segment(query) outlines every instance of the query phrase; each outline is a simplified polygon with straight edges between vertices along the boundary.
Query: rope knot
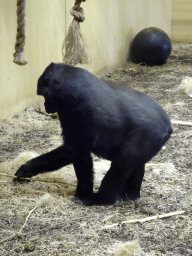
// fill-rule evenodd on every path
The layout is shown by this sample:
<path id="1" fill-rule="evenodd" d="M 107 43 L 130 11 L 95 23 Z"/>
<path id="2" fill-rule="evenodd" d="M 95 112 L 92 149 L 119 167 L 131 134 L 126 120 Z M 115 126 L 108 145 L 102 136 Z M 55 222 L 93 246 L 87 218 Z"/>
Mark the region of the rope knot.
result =
<path id="1" fill-rule="evenodd" d="M 84 15 L 83 8 L 80 7 L 80 4 L 76 5 L 75 6 L 71 8 L 70 13 L 73 17 L 74 16 L 75 19 L 79 22 L 83 22 L 85 19 Z"/>
<path id="2" fill-rule="evenodd" d="M 63 43 L 62 52 L 63 50 L 63 62 L 65 63 L 73 66 L 79 63 L 84 64 L 86 64 L 91 63 L 91 59 L 88 53 L 84 37 L 83 36 L 80 29 L 80 22 L 83 22 L 85 19 L 83 11 L 83 8 L 80 7 L 81 2 L 85 2 L 87 0 L 76 0 L 74 5 L 71 9 L 70 12 L 73 17 L 74 17 L 69 29 L 68 33 Z"/>
<path id="3" fill-rule="evenodd" d="M 84 15 L 83 8 L 80 7 L 81 3 L 81 2 L 85 2 L 87 0 L 76 0 L 74 6 L 71 8 L 70 13 L 74 18 L 76 20 L 79 22 L 83 22 L 85 19 Z"/>

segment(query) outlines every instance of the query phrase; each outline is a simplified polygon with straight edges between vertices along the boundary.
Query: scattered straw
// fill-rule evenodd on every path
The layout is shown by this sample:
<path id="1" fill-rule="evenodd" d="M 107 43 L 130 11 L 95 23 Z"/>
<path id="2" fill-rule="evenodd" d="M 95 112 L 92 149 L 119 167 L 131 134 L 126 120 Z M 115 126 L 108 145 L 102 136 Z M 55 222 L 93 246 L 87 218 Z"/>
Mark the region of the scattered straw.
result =
<path id="1" fill-rule="evenodd" d="M 38 207 L 38 205 L 36 205 L 28 214 L 24 223 L 20 230 L 11 236 L 8 237 L 4 239 L 0 240 L 0 244 L 5 242 L 9 240 L 11 240 L 16 237 L 19 237 L 22 231 L 26 225 L 28 220 L 30 216 Z"/>
<path id="2" fill-rule="evenodd" d="M 176 256 L 185 255 L 191 255 L 192 249 L 192 242 L 191 229 L 192 225 L 191 162 L 192 155 L 191 146 L 192 142 L 191 131 L 191 126 L 174 125 L 171 138 L 162 149 L 147 166 L 141 190 L 141 198 L 134 201 L 119 201 L 111 206 L 86 206 L 73 203 L 75 188 L 71 186 L 66 186 L 44 182 L 16 183 L 10 182 L 11 178 L 0 176 L 1 180 L 6 179 L 9 183 L 1 183 L 0 208 L 1 221 L 0 240 L 13 235 L 14 238 L 1 243 L 1 255 L 25 255 L 25 244 L 32 242 L 34 246 L 34 252 L 28 253 L 35 256 L 48 255 L 73 255 L 77 256 L 104 255 L 113 256 L 115 247 L 121 245 L 133 242 L 136 238 L 141 248 L 141 256 L 168 255 Z M 158 101 L 167 112 L 172 120 L 191 121 L 192 100 L 187 94 L 180 91 L 178 87 L 183 77 L 187 76 L 192 77 L 191 65 L 192 61 L 192 44 L 187 45 L 173 45 L 172 55 L 163 66 L 150 67 L 128 63 L 126 67 L 112 73 L 105 79 L 112 82 L 124 84 L 133 89 L 142 91 Z M 1 147 L 0 162 L 0 172 L 13 174 L 17 171 L 12 163 L 19 153 L 25 151 L 37 152 L 38 155 L 51 151 L 62 144 L 61 130 L 59 120 L 37 113 L 34 106 L 17 115 L 0 121 L 0 143 Z M 74 169 L 72 165 L 51 173 L 33 178 L 38 178 L 65 181 L 74 184 L 76 179 Z M 95 166 L 95 190 L 99 187 L 99 182 L 109 167 L 108 163 L 93 155 Z M 179 212 L 181 208 L 185 214 L 158 220 L 147 221 L 142 224 L 138 223 L 120 225 L 123 221 L 144 219 L 148 217 L 157 216 L 161 213 Z M 48 202 L 51 197 L 45 197 L 46 204 L 38 206 L 30 215 L 25 226 L 18 238 L 14 234 L 21 229 L 30 211 L 36 206 L 39 199 L 48 193 L 54 197 L 54 204 Z M 108 229 L 102 227 L 116 223 L 120 224 Z"/>
<path id="3" fill-rule="evenodd" d="M 122 244 L 121 242 L 121 244 L 117 244 L 114 251 L 114 255 L 117 256 L 140 256 L 141 248 L 140 248 L 138 240 L 136 240 Z"/>
<path id="4" fill-rule="evenodd" d="M 104 226 L 105 229 L 112 228 L 119 225 L 126 224 L 141 223 L 148 221 L 160 219 L 169 217 L 178 215 L 185 214 L 185 211 L 179 211 L 177 212 L 173 212 L 166 214 L 160 215 L 149 217 L 142 219 L 137 219 L 126 221 L 120 222 L 122 223 L 117 223 L 110 225 L 108 225 Z"/>
<path id="5" fill-rule="evenodd" d="M 179 89 L 185 91 L 191 98 L 192 96 L 192 77 L 187 76 L 183 78 L 179 87 Z"/>
<path id="6" fill-rule="evenodd" d="M 173 120 L 171 122 L 172 124 L 176 124 L 186 126 L 192 126 L 192 122 L 183 121 L 179 121 Z"/>
<path id="7" fill-rule="evenodd" d="M 27 222 L 30 216 L 38 207 L 38 205 L 36 205 L 29 213 L 27 216 L 25 221 L 23 225 L 17 234 L 18 237 L 26 225 Z"/>
<path id="8" fill-rule="evenodd" d="M 50 194 L 46 193 L 46 194 L 39 198 L 36 204 L 36 205 L 28 214 L 23 225 L 18 232 L 16 232 L 11 236 L 7 237 L 4 239 L 0 240 L 0 244 L 5 242 L 9 240 L 11 240 L 16 237 L 18 237 L 22 234 L 21 233 L 25 227 L 27 223 L 29 218 L 34 211 L 39 207 L 44 207 L 46 205 L 50 205 L 55 203 L 55 200 Z"/>
<path id="9" fill-rule="evenodd" d="M 40 179 L 32 178 L 22 177 L 19 179 L 24 180 L 33 181 L 42 182 L 51 183 L 58 184 L 62 184 L 74 187 L 75 187 L 77 186 L 70 183 L 59 181 L 48 180 Z M 0 175 L 14 178 L 17 178 L 17 176 L 9 174 L 4 173 L 0 173 Z"/>

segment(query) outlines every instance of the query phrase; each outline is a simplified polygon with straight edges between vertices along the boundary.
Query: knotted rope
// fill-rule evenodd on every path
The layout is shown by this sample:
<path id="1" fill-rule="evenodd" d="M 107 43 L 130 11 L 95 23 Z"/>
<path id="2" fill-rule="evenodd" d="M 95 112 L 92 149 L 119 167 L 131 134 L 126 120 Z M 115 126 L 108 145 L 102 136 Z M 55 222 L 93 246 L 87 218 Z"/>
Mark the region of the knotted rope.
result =
<path id="1" fill-rule="evenodd" d="M 85 2 L 87 0 L 76 0 L 75 3 L 74 7 L 70 10 L 71 15 L 75 17 L 74 18 L 69 28 L 69 30 L 67 35 L 63 43 L 62 49 L 63 55 L 63 62 L 66 62 L 65 63 L 73 66 L 79 63 L 84 64 L 86 64 L 91 63 L 91 59 L 87 51 L 85 40 L 81 32 L 80 27 L 80 22 L 83 22 L 85 19 L 83 11 L 83 8 L 80 7 L 81 3 L 81 2 Z"/>
<path id="2" fill-rule="evenodd" d="M 26 24 L 25 19 L 25 10 L 26 0 L 17 0 L 17 31 L 15 49 L 15 53 L 13 54 L 14 58 L 13 62 L 19 65 L 24 65 L 28 63 L 28 62 L 23 56 L 24 47 L 25 43 L 25 36 L 26 38 L 25 31 Z"/>

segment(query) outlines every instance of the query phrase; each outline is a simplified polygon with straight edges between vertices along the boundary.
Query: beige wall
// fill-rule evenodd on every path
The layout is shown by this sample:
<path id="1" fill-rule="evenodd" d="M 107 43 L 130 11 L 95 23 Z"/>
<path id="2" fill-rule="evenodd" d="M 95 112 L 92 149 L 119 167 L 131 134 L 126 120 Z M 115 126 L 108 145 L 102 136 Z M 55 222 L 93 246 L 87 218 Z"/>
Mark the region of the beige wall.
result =
<path id="1" fill-rule="evenodd" d="M 171 38 L 173 42 L 192 42 L 192 0 L 172 0 L 172 23 Z"/>
<path id="2" fill-rule="evenodd" d="M 26 11 L 27 19 L 27 35 L 24 53 L 25 58 L 30 62 L 24 66 L 19 66 L 13 63 L 13 57 L 15 42 L 17 24 L 16 23 L 16 1 L 10 0 L 0 0 L 0 119 L 14 114 L 24 109 L 25 107 L 37 102 L 36 89 L 37 80 L 40 75 L 48 64 L 52 61 L 58 62 L 61 61 L 61 54 L 62 40 L 65 34 L 65 1 L 49 0 L 39 0 L 27 1 Z M 53 2 L 57 3 L 53 9 Z"/>
<path id="3" fill-rule="evenodd" d="M 45 68 L 51 62 L 62 62 L 62 43 L 72 18 L 69 11 L 76 0 L 39 0 L 27 1 L 26 13 L 27 17 L 27 35 L 24 56 L 30 62 L 25 66 L 18 66 L 12 62 L 13 58 L 16 30 L 16 1 L 10 0 L 0 0 L 0 78 L 0 118 L 5 118 L 21 111 L 26 107 L 38 101 L 40 97 L 36 96 L 36 86 L 38 78 Z M 86 20 L 81 24 L 81 28 L 87 43 L 92 59 L 92 64 L 82 66 L 98 76 L 102 76 L 120 66 L 124 65 L 128 57 L 130 43 L 137 32 L 144 28 L 151 26 L 155 26 L 165 30 L 170 36 L 171 32 L 171 0 L 98 0 L 96 1 L 88 0 L 82 3 Z"/>

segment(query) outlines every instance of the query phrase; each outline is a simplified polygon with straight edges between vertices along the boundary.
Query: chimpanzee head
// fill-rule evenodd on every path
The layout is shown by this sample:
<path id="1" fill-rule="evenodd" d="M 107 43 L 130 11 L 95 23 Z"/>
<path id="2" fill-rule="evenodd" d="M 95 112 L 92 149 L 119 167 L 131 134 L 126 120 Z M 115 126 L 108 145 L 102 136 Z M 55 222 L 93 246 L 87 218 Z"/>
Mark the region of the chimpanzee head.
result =
<path id="1" fill-rule="evenodd" d="M 78 103 L 78 97 L 80 85 L 81 75 L 78 75 L 78 70 L 81 72 L 79 68 L 72 67 L 63 63 L 51 63 L 45 70 L 38 80 L 37 91 L 37 95 L 42 95 L 45 99 L 45 108 L 47 113 L 53 113 L 58 112 L 58 108 L 64 108 L 66 102 L 67 107 L 72 106 Z M 79 86 L 75 85 L 79 84 Z"/>

